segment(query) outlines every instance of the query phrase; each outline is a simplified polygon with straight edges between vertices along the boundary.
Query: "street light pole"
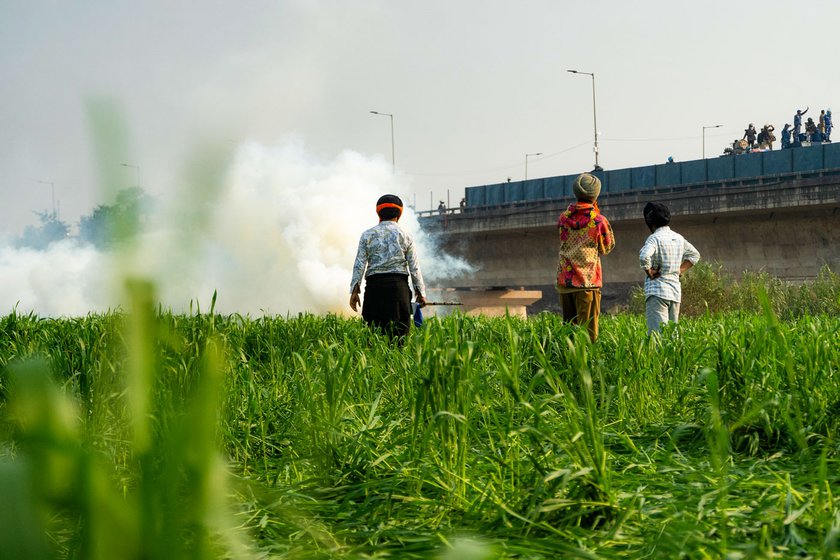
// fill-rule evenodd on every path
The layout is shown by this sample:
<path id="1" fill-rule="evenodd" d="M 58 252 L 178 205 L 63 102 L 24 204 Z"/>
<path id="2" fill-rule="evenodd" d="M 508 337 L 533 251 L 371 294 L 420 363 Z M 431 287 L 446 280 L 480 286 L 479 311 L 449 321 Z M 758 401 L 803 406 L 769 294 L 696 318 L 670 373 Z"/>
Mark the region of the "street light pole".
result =
<path id="1" fill-rule="evenodd" d="M 705 130 L 708 129 L 714 128 L 718 128 L 722 126 L 721 124 L 717 124 L 719 125 L 704 126 L 702 127 L 703 137 L 703 141 L 702 158 L 705 159 Z"/>
<path id="2" fill-rule="evenodd" d="M 386 116 L 390 117 L 391 133 L 391 141 L 392 163 L 392 173 L 396 174 L 395 173 L 395 160 L 394 137 L 394 121 L 393 114 L 385 113 L 371 110 L 370 113 L 377 115 Z"/>
<path id="3" fill-rule="evenodd" d="M 51 185 L 52 205 L 52 216 L 54 220 L 57 216 L 56 203 L 55 197 L 54 182 L 50 181 L 46 181 L 38 180 L 37 182 L 41 184 L 47 184 Z"/>
<path id="4" fill-rule="evenodd" d="M 140 186 L 140 166 L 126 163 L 121 163 L 120 165 L 125 167 L 134 168 L 136 171 L 136 184 L 135 186 L 139 188 Z"/>
<path id="5" fill-rule="evenodd" d="M 538 153 L 526 153 L 525 156 L 525 175 L 524 179 L 527 180 L 528 174 L 528 160 L 529 156 L 538 156 L 543 154 L 540 152 Z"/>
<path id="6" fill-rule="evenodd" d="M 597 120 L 596 107 L 595 84 L 595 73 L 584 72 L 576 70 L 567 70 L 567 72 L 575 74 L 581 74 L 590 76 L 592 79 L 593 114 L 594 134 L 594 141 L 595 163 L 594 171 L 603 171 L 599 164 L 599 150 L 598 141 Z"/>

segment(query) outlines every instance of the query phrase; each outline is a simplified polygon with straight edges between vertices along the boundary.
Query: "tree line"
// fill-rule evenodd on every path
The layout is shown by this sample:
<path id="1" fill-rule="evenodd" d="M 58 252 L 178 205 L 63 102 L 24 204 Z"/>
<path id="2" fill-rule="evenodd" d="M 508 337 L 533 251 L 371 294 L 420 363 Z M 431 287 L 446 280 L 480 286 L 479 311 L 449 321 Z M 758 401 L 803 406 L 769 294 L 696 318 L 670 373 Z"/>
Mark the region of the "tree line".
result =
<path id="1" fill-rule="evenodd" d="M 72 237 L 70 225 L 59 218 L 55 212 L 35 212 L 39 218 L 39 224 L 26 226 L 22 234 L 13 240 L 16 247 L 44 250 L 50 245 L 59 241 L 72 238 L 82 243 L 89 244 L 101 249 L 107 248 L 131 238 L 138 230 L 145 217 L 150 211 L 154 200 L 139 187 L 130 187 L 118 192 L 113 204 L 101 204 L 95 207 L 91 213 L 80 218 L 78 225 L 78 234 Z"/>

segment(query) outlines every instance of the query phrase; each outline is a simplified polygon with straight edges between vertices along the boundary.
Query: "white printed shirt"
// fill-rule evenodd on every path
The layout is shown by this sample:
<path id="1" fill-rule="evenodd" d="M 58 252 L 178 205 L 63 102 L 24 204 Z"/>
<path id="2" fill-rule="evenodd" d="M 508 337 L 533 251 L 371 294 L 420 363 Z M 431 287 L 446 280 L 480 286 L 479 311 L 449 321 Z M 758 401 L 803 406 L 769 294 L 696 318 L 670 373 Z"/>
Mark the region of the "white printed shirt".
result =
<path id="1" fill-rule="evenodd" d="M 659 274 L 657 278 L 651 279 L 646 277 L 644 287 L 645 297 L 656 296 L 665 300 L 677 302 L 681 302 L 680 267 L 683 261 L 687 260 L 694 264 L 699 261 L 700 255 L 696 248 L 683 237 L 665 225 L 656 229 L 647 239 L 640 251 L 640 265 L 643 270 L 651 269 L 658 270 Z"/>
<path id="2" fill-rule="evenodd" d="M 398 224 L 393 221 L 384 220 L 377 225 L 363 232 L 360 238 L 351 281 L 351 293 L 364 277 L 375 274 L 394 273 L 410 275 L 414 290 L 425 297 L 425 287 L 417 258 L 415 246 L 412 236 L 400 228 Z"/>

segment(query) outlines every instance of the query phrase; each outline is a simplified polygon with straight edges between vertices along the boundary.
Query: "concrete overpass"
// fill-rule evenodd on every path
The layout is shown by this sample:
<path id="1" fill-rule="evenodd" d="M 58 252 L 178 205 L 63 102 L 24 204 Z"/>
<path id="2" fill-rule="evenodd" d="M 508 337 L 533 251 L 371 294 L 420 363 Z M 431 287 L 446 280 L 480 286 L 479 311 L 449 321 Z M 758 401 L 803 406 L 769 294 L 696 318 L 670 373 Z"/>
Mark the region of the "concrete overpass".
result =
<path id="1" fill-rule="evenodd" d="M 668 205 L 672 213 L 672 225 L 698 248 L 704 260 L 720 262 L 728 271 L 737 275 L 745 270 L 764 270 L 775 276 L 796 281 L 814 278 L 823 264 L 840 271 L 840 169 L 824 169 L 815 171 L 786 173 L 747 178 L 735 178 L 683 185 L 604 193 L 599 200 L 600 209 L 613 225 L 617 248 L 602 260 L 604 269 L 604 309 L 625 302 L 630 287 L 644 280 L 638 264 L 638 251 L 649 233 L 642 219 L 642 208 L 647 201 L 656 200 Z M 475 274 L 447 279 L 439 287 L 475 290 L 509 288 L 543 291 L 543 299 L 534 306 L 535 310 L 557 308 L 553 284 L 556 268 L 558 243 L 556 222 L 559 215 L 574 198 L 566 197 L 514 202 L 422 215 L 420 221 L 424 230 L 436 234 L 443 250 L 466 259 L 477 268 Z"/>

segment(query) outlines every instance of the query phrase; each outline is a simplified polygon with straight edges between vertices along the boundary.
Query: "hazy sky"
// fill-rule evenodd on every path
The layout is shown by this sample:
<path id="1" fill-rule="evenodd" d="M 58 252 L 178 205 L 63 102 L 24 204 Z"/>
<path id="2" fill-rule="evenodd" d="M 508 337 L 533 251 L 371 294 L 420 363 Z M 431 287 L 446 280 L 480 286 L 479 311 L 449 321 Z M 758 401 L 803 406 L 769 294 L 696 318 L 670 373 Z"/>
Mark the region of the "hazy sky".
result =
<path id="1" fill-rule="evenodd" d="M 33 211 L 51 210 L 51 181 L 62 218 L 72 224 L 106 198 L 99 177 L 106 175 L 127 188 L 138 180 L 152 194 L 175 190 L 189 150 L 211 142 L 234 148 L 249 141 L 272 147 L 293 138 L 304 145 L 303 157 L 330 164 L 348 149 L 391 165 L 390 118 L 369 114 L 371 110 L 394 114 L 396 168 L 421 210 L 448 196 L 455 206 L 466 186 L 523 178 L 526 153 L 544 152 L 528 160 L 528 177 L 568 174 L 590 169 L 594 161 L 591 78 L 567 73 L 567 68 L 595 73 L 602 165 L 606 169 L 701 158 L 703 125 L 724 125 L 706 132 L 706 156 L 714 157 L 750 123 L 784 125 L 798 108 L 809 106 L 814 117 L 840 99 L 836 41 L 840 7 L 836 0 L 729 2 L 498 0 L 350 0 L 236 1 L 0 0 L 0 236 L 14 234 L 38 220 Z M 127 133 L 121 161 L 97 161 L 87 107 L 104 98 L 120 106 Z"/>

